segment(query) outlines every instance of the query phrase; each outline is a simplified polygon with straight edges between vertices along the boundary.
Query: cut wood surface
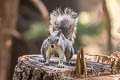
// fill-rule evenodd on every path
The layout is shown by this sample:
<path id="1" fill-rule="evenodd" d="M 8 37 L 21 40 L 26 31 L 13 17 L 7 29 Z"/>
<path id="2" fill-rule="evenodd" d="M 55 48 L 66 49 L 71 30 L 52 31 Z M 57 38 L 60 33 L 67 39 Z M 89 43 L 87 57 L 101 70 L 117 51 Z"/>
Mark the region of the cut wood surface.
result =
<path id="1" fill-rule="evenodd" d="M 120 74 L 118 74 L 114 73 L 114 76 L 111 72 L 111 64 L 100 63 L 96 62 L 92 62 L 88 60 L 86 60 L 87 72 L 87 76 L 81 75 L 76 75 L 75 72 L 75 67 L 76 61 L 75 59 L 71 61 L 71 64 L 66 63 L 66 61 L 64 61 L 64 66 L 66 67 L 62 68 L 57 68 L 58 60 L 59 59 L 55 57 L 51 58 L 51 61 L 49 66 L 45 66 L 44 63 L 43 57 L 40 55 L 24 55 L 26 56 L 19 57 L 18 60 L 18 64 L 16 65 L 13 77 L 13 80 L 119 80 L 120 78 Z"/>

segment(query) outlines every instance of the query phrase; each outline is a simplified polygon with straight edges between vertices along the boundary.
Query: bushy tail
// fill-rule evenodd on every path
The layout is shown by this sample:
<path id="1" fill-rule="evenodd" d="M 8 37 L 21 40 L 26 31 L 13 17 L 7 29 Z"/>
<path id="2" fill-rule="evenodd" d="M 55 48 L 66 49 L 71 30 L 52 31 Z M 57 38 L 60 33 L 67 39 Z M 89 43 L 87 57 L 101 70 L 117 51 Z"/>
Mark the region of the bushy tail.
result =
<path id="1" fill-rule="evenodd" d="M 71 40 L 73 44 L 74 42 L 74 38 L 76 38 L 76 34 L 75 36 L 76 32 L 76 25 L 78 20 L 77 17 L 77 12 L 76 14 L 73 10 L 66 8 L 64 10 L 58 9 L 53 11 L 50 15 L 50 22 L 52 26 L 51 27 L 53 31 L 60 29 L 62 30 L 62 32 L 66 38 L 70 40 L 70 42 Z"/>

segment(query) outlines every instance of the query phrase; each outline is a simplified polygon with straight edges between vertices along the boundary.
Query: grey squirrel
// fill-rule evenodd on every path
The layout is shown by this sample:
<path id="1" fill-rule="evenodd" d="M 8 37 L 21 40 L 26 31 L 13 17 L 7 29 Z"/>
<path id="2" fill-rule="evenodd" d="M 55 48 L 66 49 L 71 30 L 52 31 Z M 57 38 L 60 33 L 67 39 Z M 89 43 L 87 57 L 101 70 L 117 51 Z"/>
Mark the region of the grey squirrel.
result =
<path id="1" fill-rule="evenodd" d="M 72 57 L 74 53 L 74 49 L 73 46 L 74 40 L 76 36 L 75 37 L 76 31 L 76 25 L 78 20 L 77 17 L 77 13 L 73 12 L 71 9 L 65 8 L 64 10 L 58 9 L 53 11 L 50 15 L 50 20 L 51 26 L 50 24 L 48 31 L 47 29 L 48 36 L 44 41 L 41 47 L 41 54 L 43 55 L 45 62 L 46 65 L 49 65 L 51 55 L 54 54 L 58 54 L 59 58 L 58 68 L 59 67 L 61 68 L 64 67 L 63 64 L 64 56 L 66 57 L 66 61 L 69 62 Z"/>

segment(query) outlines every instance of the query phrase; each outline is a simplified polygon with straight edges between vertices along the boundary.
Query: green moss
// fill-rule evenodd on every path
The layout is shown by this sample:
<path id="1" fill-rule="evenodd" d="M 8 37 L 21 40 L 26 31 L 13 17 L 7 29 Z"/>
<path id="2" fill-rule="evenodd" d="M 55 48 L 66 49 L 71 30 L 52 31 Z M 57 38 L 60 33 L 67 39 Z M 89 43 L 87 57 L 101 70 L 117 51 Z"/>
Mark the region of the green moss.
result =
<path id="1" fill-rule="evenodd" d="M 87 35 L 93 38 L 93 39 L 98 36 L 99 36 L 100 33 L 102 28 L 106 26 L 106 22 L 104 21 L 100 22 L 99 24 L 93 25 L 84 25 L 79 22 L 81 21 L 78 21 L 77 28 L 77 32 L 74 46 L 75 50 L 77 50 L 81 47 L 79 46 L 84 46 L 87 44 L 83 44 L 82 40 L 81 42 L 81 38 L 83 35 Z M 31 25 L 29 30 L 28 30 L 24 33 L 24 37 L 29 40 L 42 40 L 46 37 L 47 37 L 46 31 L 47 27 L 44 23 L 36 23 Z"/>
<path id="2" fill-rule="evenodd" d="M 77 32 L 74 46 L 76 48 L 74 49 L 79 49 L 81 45 L 82 46 L 85 46 L 87 44 L 83 44 L 81 41 L 81 37 L 84 35 L 87 35 L 93 38 L 93 39 L 98 36 L 99 36 L 100 33 L 102 28 L 106 26 L 106 22 L 104 21 L 102 21 L 95 25 L 84 25 L 79 22 L 81 21 L 78 21 L 77 28 Z"/>
<path id="3" fill-rule="evenodd" d="M 46 25 L 42 23 L 36 23 L 31 25 L 29 30 L 24 33 L 25 37 L 25 38 L 30 39 L 28 40 L 35 39 L 44 38 L 46 35 Z"/>

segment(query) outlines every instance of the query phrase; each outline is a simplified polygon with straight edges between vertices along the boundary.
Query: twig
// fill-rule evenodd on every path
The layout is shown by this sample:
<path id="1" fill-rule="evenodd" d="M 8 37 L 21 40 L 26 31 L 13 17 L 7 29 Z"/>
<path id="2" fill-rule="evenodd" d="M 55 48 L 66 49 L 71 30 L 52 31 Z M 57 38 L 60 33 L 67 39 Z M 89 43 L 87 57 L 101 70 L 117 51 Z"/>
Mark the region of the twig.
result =
<path id="1" fill-rule="evenodd" d="M 48 26 L 49 24 L 49 20 L 48 11 L 46 7 L 42 1 L 40 0 L 32 0 L 33 4 L 34 3 L 41 13 L 43 18 L 45 21 Z"/>
<path id="2" fill-rule="evenodd" d="M 80 75 L 81 73 L 81 68 L 80 55 L 80 51 L 77 52 L 77 57 L 75 70 L 76 75 Z"/>
<path id="3" fill-rule="evenodd" d="M 87 76 L 87 72 L 86 63 L 85 61 L 83 48 L 80 49 L 81 57 L 81 66 L 82 70 L 81 68 L 82 72 L 81 70 L 82 75 L 83 75 Z"/>
<path id="4" fill-rule="evenodd" d="M 83 75 L 87 76 L 87 71 L 86 64 L 84 56 L 83 48 L 81 48 L 79 52 L 77 54 L 76 66 L 75 71 L 76 75 Z"/>
<path id="5" fill-rule="evenodd" d="M 5 29 L 1 31 L 3 32 L 2 33 L 13 36 L 14 37 L 18 39 L 22 38 L 22 35 L 15 29 Z"/>

